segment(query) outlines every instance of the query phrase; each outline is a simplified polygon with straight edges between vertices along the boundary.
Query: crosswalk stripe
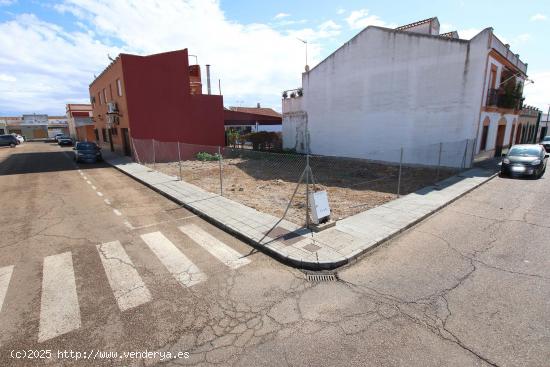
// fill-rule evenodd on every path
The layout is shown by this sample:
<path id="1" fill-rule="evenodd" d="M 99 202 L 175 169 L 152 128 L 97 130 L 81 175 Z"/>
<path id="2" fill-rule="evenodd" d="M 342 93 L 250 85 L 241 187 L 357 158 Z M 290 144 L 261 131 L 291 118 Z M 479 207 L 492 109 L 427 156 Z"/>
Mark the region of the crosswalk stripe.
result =
<path id="1" fill-rule="evenodd" d="M 13 271 L 14 267 L 13 265 L 9 266 L 8 266 L 0 268 L 0 312 L 1 312 L 3 304 L 8 288 Z"/>
<path id="2" fill-rule="evenodd" d="M 71 331 L 80 328 L 81 324 L 80 310 L 79 306 L 71 252 L 66 252 L 61 254 L 44 257 L 40 318 L 38 342 L 42 342 Z"/>
<path id="3" fill-rule="evenodd" d="M 167 238 L 160 232 L 153 232 L 151 233 L 141 235 L 141 237 L 144 241 L 155 254 L 172 275 L 184 286 L 189 287 L 206 280 L 207 276 L 192 262 Z"/>
<path id="4" fill-rule="evenodd" d="M 113 241 L 96 246 L 106 273 L 111 288 L 113 292 L 118 305 L 122 312 L 129 309 L 151 301 L 152 298 L 150 293 L 136 270 L 134 265 L 119 241 Z"/>
<path id="5" fill-rule="evenodd" d="M 211 235 L 195 224 L 189 224 L 184 226 L 180 226 L 179 229 L 186 235 L 216 258 L 226 265 L 233 269 L 236 269 L 251 262 L 250 260 L 244 257 L 239 253 L 227 245 Z"/>

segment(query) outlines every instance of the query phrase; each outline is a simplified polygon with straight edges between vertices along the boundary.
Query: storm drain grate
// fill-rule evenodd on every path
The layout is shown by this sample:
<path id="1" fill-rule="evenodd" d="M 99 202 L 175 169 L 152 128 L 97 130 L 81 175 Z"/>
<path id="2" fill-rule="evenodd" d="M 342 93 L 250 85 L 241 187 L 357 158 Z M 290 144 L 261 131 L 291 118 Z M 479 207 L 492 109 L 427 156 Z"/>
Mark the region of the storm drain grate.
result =
<path id="1" fill-rule="evenodd" d="M 335 273 L 329 274 L 315 274 L 307 273 L 309 274 L 305 274 L 307 280 L 311 282 L 318 282 L 337 281 L 338 279 Z"/>

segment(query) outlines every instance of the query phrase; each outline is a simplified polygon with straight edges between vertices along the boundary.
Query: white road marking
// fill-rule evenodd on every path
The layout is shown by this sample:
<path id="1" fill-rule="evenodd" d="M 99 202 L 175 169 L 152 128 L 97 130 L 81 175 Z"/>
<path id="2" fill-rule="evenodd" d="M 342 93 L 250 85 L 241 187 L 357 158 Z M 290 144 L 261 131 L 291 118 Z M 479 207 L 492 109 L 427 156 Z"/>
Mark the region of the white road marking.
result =
<path id="1" fill-rule="evenodd" d="M 117 216 L 121 216 L 122 214 L 119 210 L 115 209 L 113 209 L 113 211 Z"/>
<path id="2" fill-rule="evenodd" d="M 236 269 L 251 262 L 250 260 L 244 257 L 239 253 L 227 245 L 211 235 L 195 224 L 188 224 L 179 227 L 180 231 L 181 231 L 199 245 L 223 263 L 233 269 Z"/>
<path id="3" fill-rule="evenodd" d="M 97 187 L 93 185 L 91 186 L 94 191 L 95 189 L 96 191 Z"/>
<path id="4" fill-rule="evenodd" d="M 108 205 L 111 205 L 111 201 L 110 200 L 106 198 L 105 200 L 104 198 L 104 202 Z"/>
<path id="5" fill-rule="evenodd" d="M 87 177 L 86 176 L 82 176 L 83 179 L 86 180 L 87 180 Z"/>
<path id="6" fill-rule="evenodd" d="M 0 268 L 0 312 L 1 312 L 3 304 L 8 288 L 13 271 L 14 267 L 13 265 L 9 266 L 8 266 Z"/>
<path id="7" fill-rule="evenodd" d="M 126 221 L 128 220 L 124 221 L 124 224 L 130 229 L 134 229 L 133 225 L 128 221 Z"/>
<path id="8" fill-rule="evenodd" d="M 207 279 L 207 276 L 193 263 L 167 238 L 160 232 L 154 232 L 146 234 L 140 236 L 168 270 L 182 286 L 190 287 Z"/>
<path id="9" fill-rule="evenodd" d="M 135 268 L 134 265 L 119 241 L 115 241 L 97 245 L 97 248 L 111 288 L 113 292 L 121 312 L 148 302 L 152 299 L 151 295 Z"/>
<path id="10" fill-rule="evenodd" d="M 89 185 L 93 185 L 92 184 L 88 179 L 87 182 Z"/>
<path id="11" fill-rule="evenodd" d="M 80 328 L 81 324 L 80 310 L 78 300 L 71 252 L 66 252 L 61 254 L 44 257 L 40 320 L 38 342 L 42 342 L 71 331 Z"/>
<path id="12" fill-rule="evenodd" d="M 100 192 L 98 191 L 96 192 L 98 196 L 102 197 L 104 195 Z"/>

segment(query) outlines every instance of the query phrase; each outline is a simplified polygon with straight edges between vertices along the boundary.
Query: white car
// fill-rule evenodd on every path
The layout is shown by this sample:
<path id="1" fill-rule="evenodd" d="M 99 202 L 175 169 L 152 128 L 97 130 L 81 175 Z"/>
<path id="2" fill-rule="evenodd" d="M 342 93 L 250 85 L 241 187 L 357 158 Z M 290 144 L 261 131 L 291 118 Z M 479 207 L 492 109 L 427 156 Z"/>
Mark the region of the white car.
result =
<path id="1" fill-rule="evenodd" d="M 23 143 L 25 141 L 24 137 L 19 134 L 13 134 L 20 143 Z"/>

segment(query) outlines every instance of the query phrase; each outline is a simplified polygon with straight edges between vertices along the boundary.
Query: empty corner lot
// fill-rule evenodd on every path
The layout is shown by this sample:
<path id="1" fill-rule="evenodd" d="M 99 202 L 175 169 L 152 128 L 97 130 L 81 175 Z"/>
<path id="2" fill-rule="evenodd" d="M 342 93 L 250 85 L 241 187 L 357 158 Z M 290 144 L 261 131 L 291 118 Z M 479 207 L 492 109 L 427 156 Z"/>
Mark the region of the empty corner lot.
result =
<path id="1" fill-rule="evenodd" d="M 173 176 L 179 176 L 181 168 L 182 179 L 201 188 L 214 193 L 219 193 L 221 183 L 224 196 L 262 212 L 281 217 L 284 212 L 304 170 L 306 161 L 303 155 L 282 154 L 251 151 L 245 151 L 238 157 L 236 152 L 230 157 L 222 159 L 221 172 L 222 183 L 220 181 L 220 165 L 218 161 L 209 161 L 189 160 L 181 161 L 181 167 L 179 162 L 147 164 L 154 169 Z M 310 162 L 316 189 L 327 190 L 333 219 L 341 219 L 383 204 L 397 198 L 397 193 L 399 166 L 395 165 L 386 165 L 358 159 L 339 158 L 312 156 Z M 400 194 L 408 194 L 452 175 L 455 171 L 451 170 L 414 167 L 403 167 L 401 181 Z M 305 222 L 305 205 L 306 187 L 301 185 L 285 218 L 290 221 L 300 225 Z"/>

